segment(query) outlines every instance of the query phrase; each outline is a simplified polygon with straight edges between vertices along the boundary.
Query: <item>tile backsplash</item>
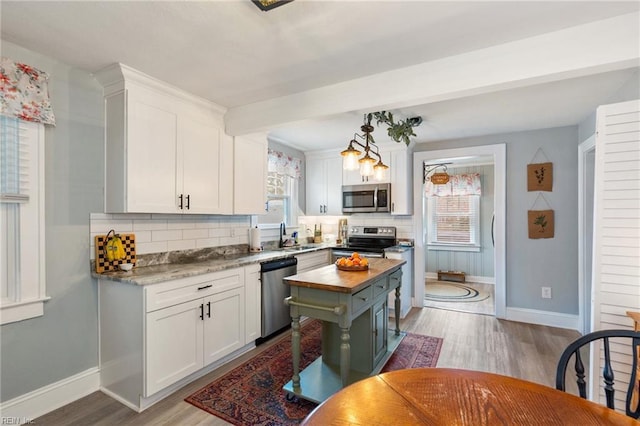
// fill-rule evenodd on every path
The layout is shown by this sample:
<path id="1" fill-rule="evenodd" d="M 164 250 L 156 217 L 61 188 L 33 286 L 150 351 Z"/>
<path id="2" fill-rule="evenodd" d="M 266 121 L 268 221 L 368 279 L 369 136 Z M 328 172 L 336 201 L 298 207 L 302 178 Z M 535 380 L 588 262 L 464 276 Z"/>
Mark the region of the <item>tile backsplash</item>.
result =
<path id="1" fill-rule="evenodd" d="M 134 233 L 136 237 L 136 251 L 138 255 L 176 251 L 243 244 L 249 244 L 250 216 L 183 215 L 159 214 L 115 214 L 93 213 L 90 217 L 90 229 L 91 259 L 95 259 L 95 248 L 94 244 L 96 235 L 105 234 L 112 229 L 117 233 Z"/>
<path id="2" fill-rule="evenodd" d="M 330 234 L 334 235 L 338 235 L 338 221 L 343 218 L 347 219 L 349 226 L 360 226 L 364 225 L 377 226 L 396 226 L 397 238 L 402 239 L 414 239 L 413 220 L 413 216 L 393 216 L 389 214 L 381 213 L 361 213 L 347 216 L 303 216 L 299 217 L 300 229 L 307 228 L 313 230 L 315 224 L 322 225 L 322 230 L 324 235 Z"/>
<path id="3" fill-rule="evenodd" d="M 95 235 L 106 235 L 111 228 L 117 233 L 134 233 L 136 237 L 136 251 L 138 255 L 245 244 L 249 245 L 249 230 L 251 226 L 251 216 L 185 215 L 157 214 L 115 214 L 93 213 L 90 217 L 90 259 L 95 260 Z M 411 216 L 392 216 L 388 214 L 367 213 L 344 216 L 299 216 L 299 227 L 289 227 L 287 231 L 289 236 L 293 231 L 298 230 L 301 236 L 305 236 L 306 229 L 314 230 L 314 225 L 322 225 L 323 236 L 335 239 L 338 234 L 338 220 L 346 217 L 349 225 L 396 226 L 398 239 L 414 239 L 413 230 L 413 220 Z M 278 229 L 264 229 L 261 238 L 263 242 L 278 239 Z"/>

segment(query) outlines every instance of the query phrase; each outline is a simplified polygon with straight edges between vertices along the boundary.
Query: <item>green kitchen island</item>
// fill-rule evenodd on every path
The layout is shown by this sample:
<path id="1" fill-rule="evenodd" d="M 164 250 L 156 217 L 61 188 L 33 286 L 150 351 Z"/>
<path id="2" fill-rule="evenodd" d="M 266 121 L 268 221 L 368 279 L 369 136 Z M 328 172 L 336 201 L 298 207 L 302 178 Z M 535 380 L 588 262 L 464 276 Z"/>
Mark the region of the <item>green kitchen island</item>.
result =
<path id="1" fill-rule="evenodd" d="M 295 396 L 318 403 L 323 401 L 345 386 L 379 372 L 397 347 L 404 336 L 399 327 L 400 305 L 401 267 L 406 261 L 389 259 L 369 259 L 369 269 L 364 271 L 342 271 L 331 265 L 284 278 L 285 284 L 291 285 L 291 296 L 284 300 L 289 307 L 292 320 L 292 340 L 293 378 L 283 387 L 289 397 Z M 299 367 L 300 361 L 300 316 L 322 320 L 322 355 L 301 372 Z M 395 289 L 395 330 L 388 330 L 388 294 Z"/>

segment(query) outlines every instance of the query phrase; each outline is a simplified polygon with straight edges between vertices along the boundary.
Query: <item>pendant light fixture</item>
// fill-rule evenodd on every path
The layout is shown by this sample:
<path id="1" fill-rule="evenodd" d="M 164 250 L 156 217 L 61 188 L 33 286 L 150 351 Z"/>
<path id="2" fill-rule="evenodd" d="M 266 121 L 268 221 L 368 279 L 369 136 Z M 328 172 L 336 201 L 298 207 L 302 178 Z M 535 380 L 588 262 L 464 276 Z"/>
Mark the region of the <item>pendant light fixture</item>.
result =
<path id="1" fill-rule="evenodd" d="M 360 170 L 360 175 L 367 178 L 373 176 L 377 180 L 384 180 L 386 173 L 389 167 L 382 162 L 382 158 L 371 134 L 375 128 L 371 125 L 372 113 L 365 114 L 364 123 L 361 127 L 362 135 L 355 133 L 347 148 L 340 153 L 343 157 L 343 168 L 346 170 Z M 354 144 L 364 149 L 364 157 L 358 158 L 362 152 L 353 146 Z M 357 142 L 359 137 L 363 142 Z"/>

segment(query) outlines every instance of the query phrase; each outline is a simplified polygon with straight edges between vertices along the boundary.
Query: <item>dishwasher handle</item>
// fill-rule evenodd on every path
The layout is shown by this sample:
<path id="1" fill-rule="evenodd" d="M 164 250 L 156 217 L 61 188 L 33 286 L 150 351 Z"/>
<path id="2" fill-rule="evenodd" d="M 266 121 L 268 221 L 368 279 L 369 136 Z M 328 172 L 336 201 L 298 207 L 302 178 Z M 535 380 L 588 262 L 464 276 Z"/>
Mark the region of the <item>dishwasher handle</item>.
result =
<path id="1" fill-rule="evenodd" d="M 264 273 L 293 266 L 296 266 L 298 262 L 297 258 L 293 257 L 292 258 L 288 258 L 272 261 L 268 261 L 261 263 L 261 273 Z"/>

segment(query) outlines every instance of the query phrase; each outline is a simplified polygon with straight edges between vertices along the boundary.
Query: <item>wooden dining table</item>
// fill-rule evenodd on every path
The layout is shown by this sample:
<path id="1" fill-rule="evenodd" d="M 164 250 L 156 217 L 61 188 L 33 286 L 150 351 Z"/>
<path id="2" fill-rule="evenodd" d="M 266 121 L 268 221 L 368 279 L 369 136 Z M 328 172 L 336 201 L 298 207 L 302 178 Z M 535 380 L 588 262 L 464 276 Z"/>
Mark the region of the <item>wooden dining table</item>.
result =
<path id="1" fill-rule="evenodd" d="M 539 384 L 515 378 L 489 373 L 458 369 L 436 368 L 398 370 L 373 376 L 355 383 L 339 391 L 313 410 L 301 424 L 306 425 L 451 425 L 638 425 L 637 421 L 623 414 L 577 396 Z"/>

